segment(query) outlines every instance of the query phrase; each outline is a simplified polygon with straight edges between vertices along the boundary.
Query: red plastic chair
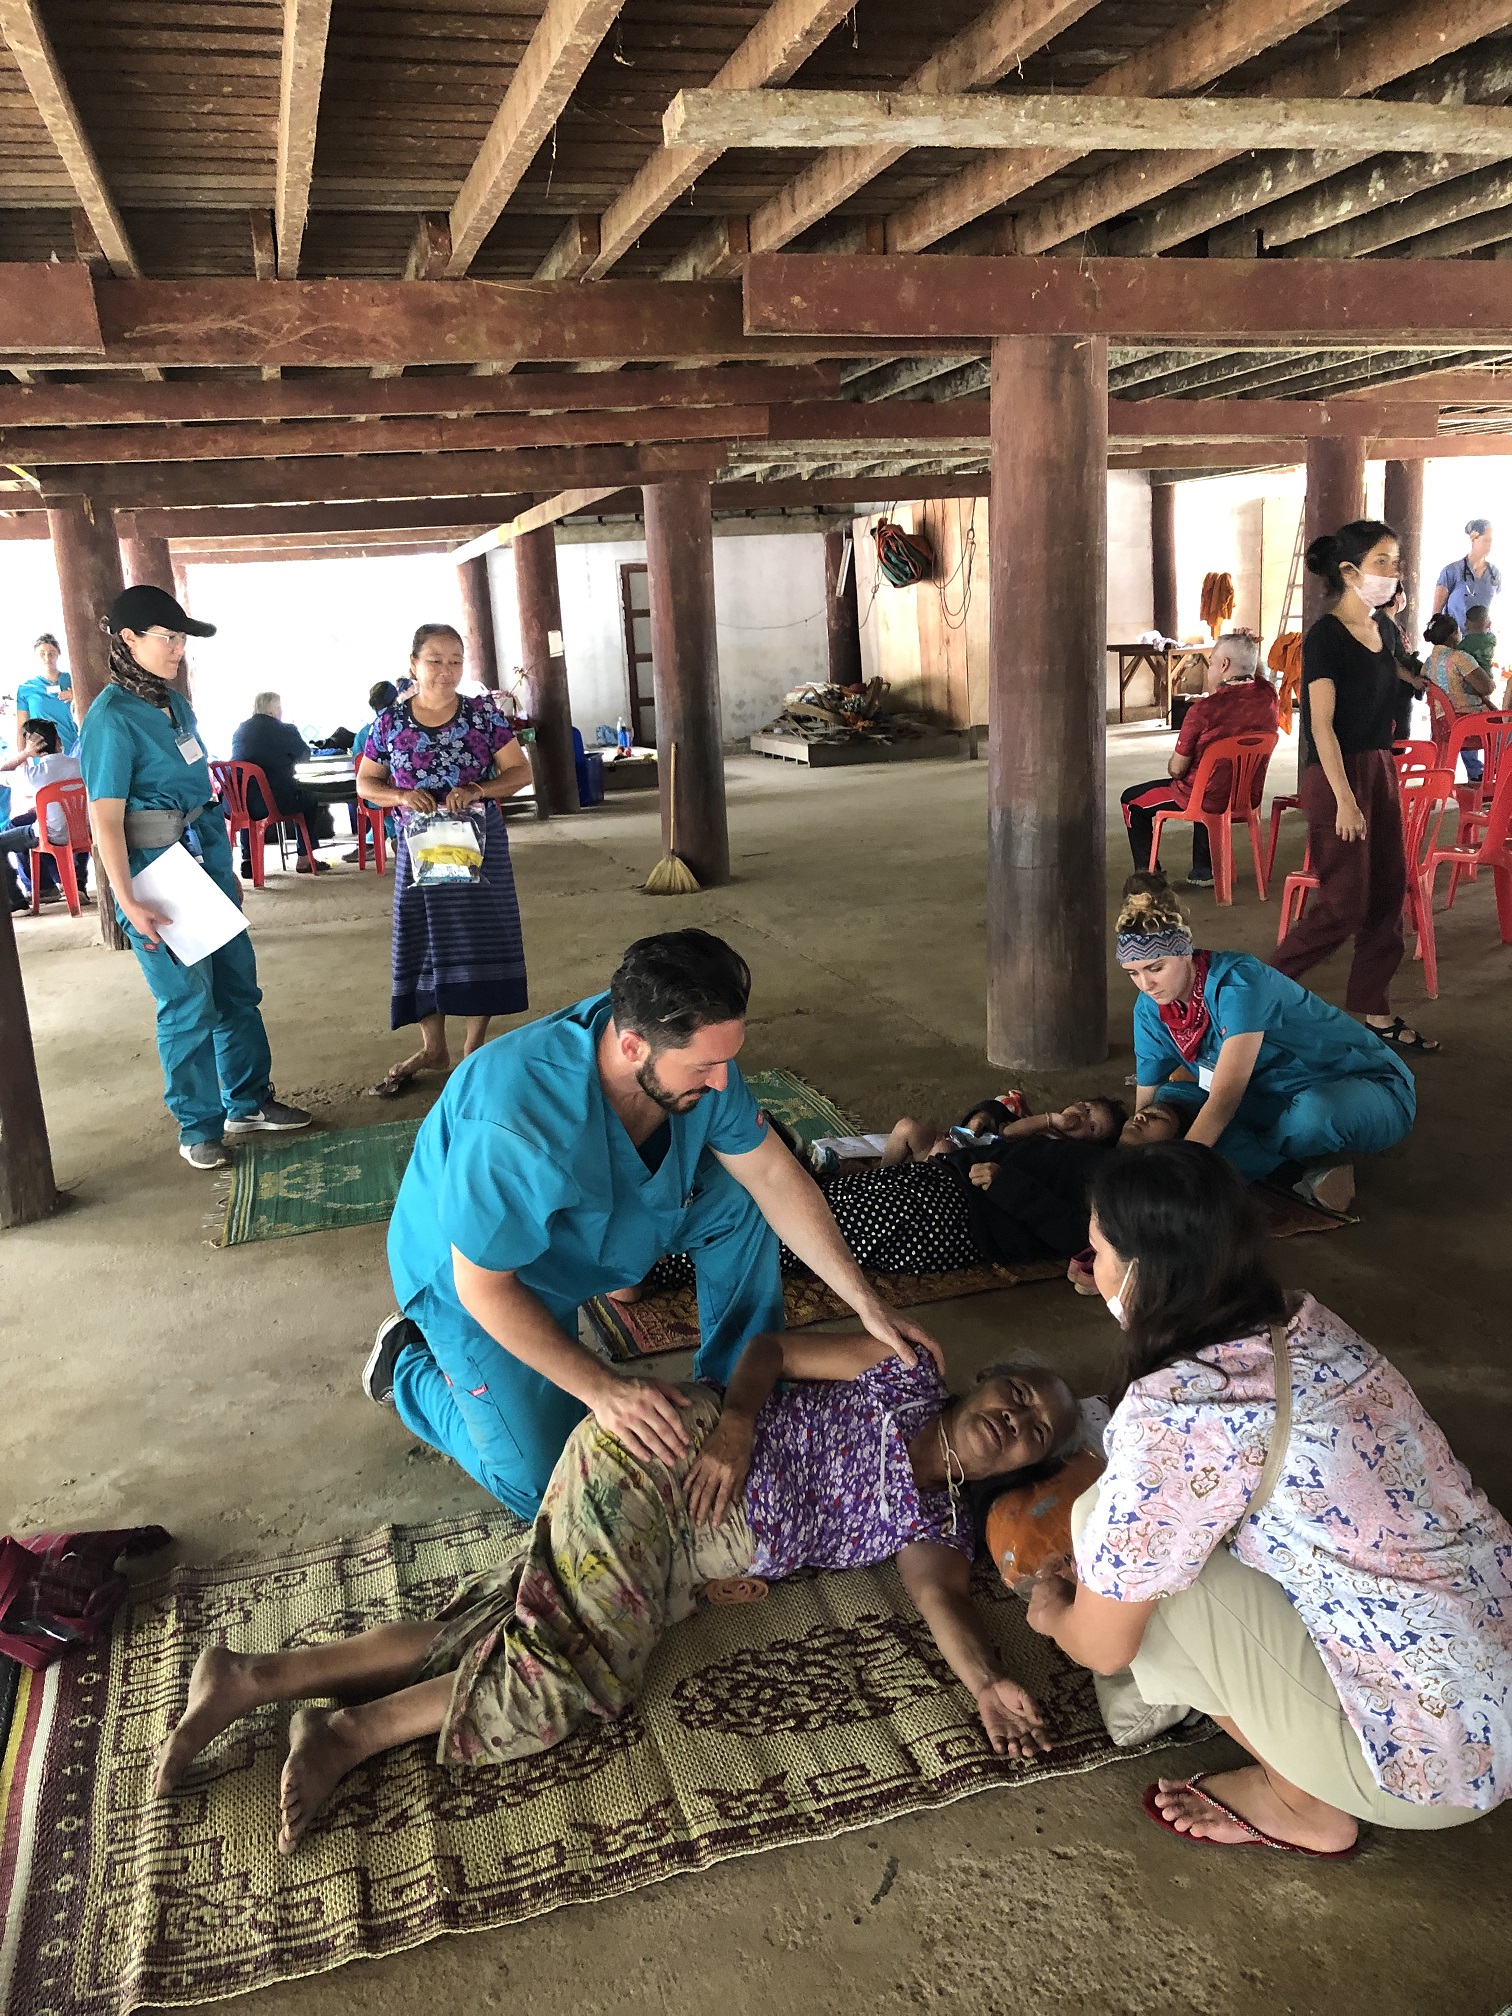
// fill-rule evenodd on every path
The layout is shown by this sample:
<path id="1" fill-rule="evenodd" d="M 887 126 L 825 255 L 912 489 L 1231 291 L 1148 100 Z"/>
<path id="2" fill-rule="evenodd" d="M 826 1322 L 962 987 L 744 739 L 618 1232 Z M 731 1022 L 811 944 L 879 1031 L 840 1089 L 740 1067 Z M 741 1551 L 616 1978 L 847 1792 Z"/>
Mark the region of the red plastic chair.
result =
<path id="1" fill-rule="evenodd" d="M 1399 779 L 1415 772 L 1422 772 L 1443 767 L 1443 752 L 1434 741 L 1419 739 L 1403 739 L 1393 743 L 1392 748 Z"/>
<path id="2" fill-rule="evenodd" d="M 1294 794 L 1277 794 L 1272 800 L 1269 823 L 1265 871 L 1267 886 L 1273 878 L 1275 858 L 1278 844 L 1280 819 L 1287 810 L 1301 810 L 1301 797 Z"/>
<path id="3" fill-rule="evenodd" d="M 266 829 L 271 823 L 279 828 L 280 866 L 287 869 L 286 844 L 288 827 L 297 827 L 302 835 L 308 860 L 315 862 L 314 844 L 303 815 L 277 812 L 274 795 L 263 770 L 258 765 L 242 761 L 216 762 L 209 765 L 228 816 L 229 837 L 234 848 L 238 834 L 245 832 L 254 888 L 264 888 Z M 266 809 L 264 816 L 253 818 L 248 811 L 248 788 L 255 784 Z"/>
<path id="4" fill-rule="evenodd" d="M 1439 867 L 1447 862 L 1452 872 L 1447 907 L 1452 907 L 1461 876 L 1472 875 L 1482 866 L 1493 869 L 1501 942 L 1512 944 L 1512 836 L 1512 763 L 1503 764 L 1496 791 L 1477 840 L 1466 839 L 1462 830 L 1453 847 L 1431 849 L 1423 876 L 1424 903 L 1431 907 Z"/>
<path id="5" fill-rule="evenodd" d="M 1267 768 L 1278 738 L 1276 734 L 1251 733 L 1217 740 L 1202 751 L 1186 810 L 1163 810 L 1155 813 L 1150 860 L 1152 868 L 1158 868 L 1162 828 L 1167 822 L 1202 824 L 1208 832 L 1213 862 L 1216 901 L 1221 905 L 1233 904 L 1232 826 L 1243 822 L 1249 829 L 1256 880 L 1261 900 L 1267 896 L 1267 877 L 1260 828 L 1260 810 Z M 1204 809 L 1219 764 L 1231 765 L 1228 805 L 1212 813 Z"/>
<path id="6" fill-rule="evenodd" d="M 381 876 L 386 870 L 386 841 L 383 810 L 358 798 L 354 811 L 356 846 L 359 872 L 367 866 L 367 843 L 370 835 L 373 851 L 375 872 Z"/>
<path id="7" fill-rule="evenodd" d="M 1455 768 L 1466 746 L 1478 747 L 1482 755 L 1483 775 L 1479 782 L 1456 787 L 1463 811 L 1484 825 L 1484 807 L 1493 799 L 1500 773 L 1512 743 L 1512 712 L 1488 711 L 1457 717 L 1443 760 L 1448 768 Z M 1470 837 L 1461 831 L 1461 840 Z"/>
<path id="8" fill-rule="evenodd" d="M 1430 681 L 1426 689 L 1430 719 L 1432 739 L 1442 754 L 1447 753 L 1449 736 L 1456 723 L 1460 718 L 1455 712 L 1445 691 Z"/>
<path id="9" fill-rule="evenodd" d="M 81 908 L 74 853 L 90 851 L 91 843 L 86 785 L 78 779 L 43 786 L 36 794 L 37 841 L 30 853 L 31 909 L 34 915 L 40 911 L 41 863 L 44 854 L 54 859 L 71 916 L 79 916 Z M 50 840 L 48 813 L 54 807 L 63 810 L 69 835 L 65 843 Z"/>

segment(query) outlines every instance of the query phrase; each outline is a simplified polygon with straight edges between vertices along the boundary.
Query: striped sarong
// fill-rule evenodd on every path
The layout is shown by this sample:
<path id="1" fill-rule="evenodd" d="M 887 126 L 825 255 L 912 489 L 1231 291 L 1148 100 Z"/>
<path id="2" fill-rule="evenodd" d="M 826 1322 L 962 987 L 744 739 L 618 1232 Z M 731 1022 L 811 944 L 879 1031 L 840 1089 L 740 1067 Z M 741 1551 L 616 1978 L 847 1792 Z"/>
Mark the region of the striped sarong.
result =
<path id="1" fill-rule="evenodd" d="M 485 805 L 483 879 L 480 883 L 420 891 L 413 886 L 409 848 L 402 834 L 396 852 L 393 925 L 391 1027 L 397 1029 L 434 1014 L 463 1017 L 508 1015 L 523 1012 L 529 1004 L 523 938 L 504 822 L 496 804 Z"/>

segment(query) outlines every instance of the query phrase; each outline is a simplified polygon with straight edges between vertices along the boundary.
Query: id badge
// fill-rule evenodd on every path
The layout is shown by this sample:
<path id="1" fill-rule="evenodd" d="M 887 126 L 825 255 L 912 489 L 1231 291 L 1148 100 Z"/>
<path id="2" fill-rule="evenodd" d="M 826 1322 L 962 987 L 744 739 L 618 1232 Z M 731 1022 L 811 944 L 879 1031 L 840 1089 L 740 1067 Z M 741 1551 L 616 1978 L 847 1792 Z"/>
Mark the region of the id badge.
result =
<path id="1" fill-rule="evenodd" d="M 205 760 L 205 752 L 193 733 L 187 731 L 176 737 L 176 744 L 185 762 L 191 764 Z"/>
<path id="2" fill-rule="evenodd" d="M 1197 1070 L 1197 1077 L 1199 1088 L 1205 1092 L 1210 1091 L 1213 1083 L 1214 1075 L 1214 1069 L 1198 1065 Z"/>

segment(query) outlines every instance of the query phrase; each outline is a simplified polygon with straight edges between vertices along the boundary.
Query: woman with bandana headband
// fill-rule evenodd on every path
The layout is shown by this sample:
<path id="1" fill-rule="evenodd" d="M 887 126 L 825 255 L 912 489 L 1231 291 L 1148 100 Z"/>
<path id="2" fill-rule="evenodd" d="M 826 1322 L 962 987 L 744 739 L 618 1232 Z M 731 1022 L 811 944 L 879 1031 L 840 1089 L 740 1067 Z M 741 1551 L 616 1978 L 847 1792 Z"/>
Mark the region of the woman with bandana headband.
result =
<path id="1" fill-rule="evenodd" d="M 1199 950 L 1175 897 L 1159 873 L 1130 877 L 1117 923 L 1117 958 L 1139 993 L 1134 1021 L 1139 1113 L 1156 1101 L 1182 1103 L 1192 1116 L 1186 1139 L 1218 1150 L 1246 1181 L 1285 1181 L 1308 1201 L 1346 1211 L 1354 1193 L 1353 1154 L 1382 1152 L 1406 1136 L 1415 1120 L 1415 1087 L 1410 1069 L 1348 1015 L 1247 953 Z"/>
<path id="2" fill-rule="evenodd" d="M 1353 940 L 1355 949 L 1344 1004 L 1388 1046 L 1425 1053 L 1439 1048 L 1390 1011 L 1389 987 L 1404 955 L 1402 916 L 1407 874 L 1398 784 L 1391 744 L 1397 737 L 1403 688 L 1422 685 L 1385 610 L 1399 588 L 1400 552 L 1396 533 L 1383 522 L 1360 519 L 1312 541 L 1305 556 L 1308 570 L 1324 580 L 1334 600 L 1304 636 L 1299 790 L 1318 889 L 1272 959 L 1277 970 L 1295 980 Z"/>

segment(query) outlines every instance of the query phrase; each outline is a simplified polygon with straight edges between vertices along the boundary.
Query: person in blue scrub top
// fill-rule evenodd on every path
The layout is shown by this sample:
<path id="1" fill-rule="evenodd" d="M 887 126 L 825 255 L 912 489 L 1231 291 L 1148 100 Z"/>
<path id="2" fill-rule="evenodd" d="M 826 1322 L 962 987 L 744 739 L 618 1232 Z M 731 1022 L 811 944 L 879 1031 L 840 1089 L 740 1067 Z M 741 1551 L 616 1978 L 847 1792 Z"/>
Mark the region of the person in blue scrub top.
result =
<path id="1" fill-rule="evenodd" d="M 26 720 L 37 718 L 51 721 L 58 731 L 61 754 L 75 754 L 80 730 L 73 711 L 71 678 L 59 667 L 61 653 L 57 638 L 47 632 L 37 638 L 34 648 L 40 671 L 19 685 L 16 696 L 18 748 Z"/>
<path id="2" fill-rule="evenodd" d="M 118 915 L 157 1004 L 157 1038 L 168 1108 L 178 1124 L 181 1156 L 198 1170 L 227 1166 L 226 1139 L 307 1128 L 311 1114 L 275 1099 L 251 938 L 245 931 L 195 965 L 183 965 L 158 936 L 167 918 L 132 896 L 132 877 L 168 848 L 191 836 L 205 871 L 234 902 L 241 903 L 222 811 L 214 802 L 204 745 L 190 705 L 172 685 L 189 635 L 214 636 L 215 627 L 191 619 L 172 596 L 145 584 L 119 595 L 108 612 L 111 680 L 86 711 L 78 747 L 96 850 L 110 882 Z"/>
<path id="3" fill-rule="evenodd" d="M 1415 1082 L 1407 1065 L 1376 1032 L 1249 954 L 1198 950 L 1175 898 L 1160 875 L 1135 875 L 1127 886 L 1118 922 L 1117 957 L 1139 992 L 1134 1023 L 1139 1111 L 1155 1100 L 1177 1102 L 1191 1119 L 1185 1138 L 1217 1149 L 1246 1181 L 1286 1180 L 1303 1198 L 1337 1211 L 1346 1211 L 1354 1196 L 1353 1154 L 1384 1152 L 1409 1134 L 1416 1116 Z M 1169 1082 L 1182 1066 L 1195 1082 Z"/>
<path id="4" fill-rule="evenodd" d="M 695 1262 L 701 1340 L 694 1375 L 723 1384 L 749 1338 L 784 1328 L 779 1238 L 857 1313 L 868 1332 L 912 1365 L 917 1345 L 936 1352 L 925 1331 L 882 1305 L 848 1252 L 819 1190 L 758 1111 L 735 1060 L 744 1040 L 750 971 L 728 944 L 698 929 L 643 938 L 628 949 L 607 990 L 488 1043 L 458 1067 L 420 1129 L 391 1220 L 387 1255 L 401 1311 L 382 1324 L 362 1376 L 365 1391 L 522 1517 L 532 1517 L 569 1433 L 589 1411 L 639 1458 L 675 1462 L 686 1448 L 680 1393 L 662 1380 L 623 1376 L 578 1342 L 578 1307 L 591 1297 L 639 1283 L 664 1253 L 691 1252 Z"/>

